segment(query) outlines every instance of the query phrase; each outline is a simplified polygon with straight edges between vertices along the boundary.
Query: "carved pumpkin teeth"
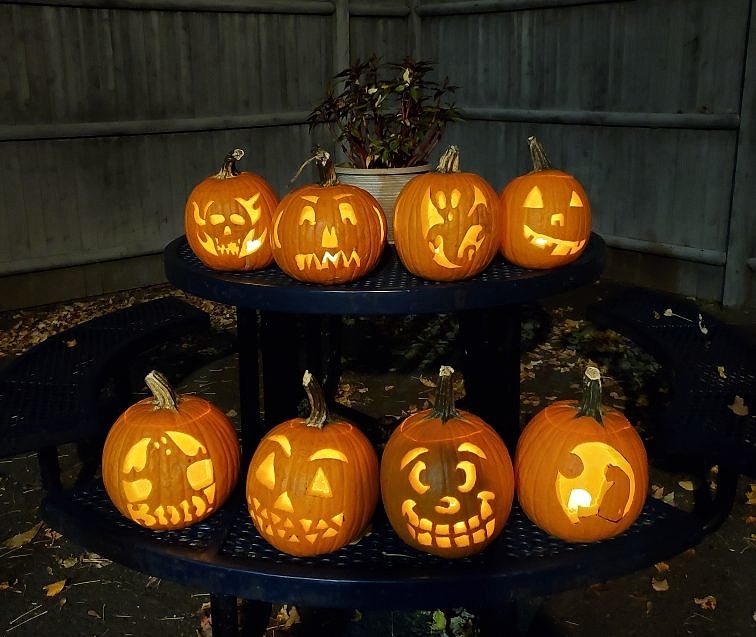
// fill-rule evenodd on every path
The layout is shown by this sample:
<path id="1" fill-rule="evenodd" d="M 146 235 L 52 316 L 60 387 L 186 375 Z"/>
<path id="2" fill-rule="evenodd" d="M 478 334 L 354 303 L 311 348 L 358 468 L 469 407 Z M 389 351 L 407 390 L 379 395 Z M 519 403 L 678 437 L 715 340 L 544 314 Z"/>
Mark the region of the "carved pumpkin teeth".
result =
<path id="1" fill-rule="evenodd" d="M 577 253 L 582 250 L 586 242 L 585 239 L 574 241 L 559 239 L 544 234 L 538 233 L 531 229 L 528 225 L 523 225 L 523 235 L 525 239 L 529 241 L 531 245 L 544 249 L 552 246 L 551 256 L 563 256 Z"/>
<path id="2" fill-rule="evenodd" d="M 353 250 L 348 258 L 344 251 L 333 253 L 326 251 L 321 258 L 313 253 L 295 255 L 296 267 L 301 271 L 313 268 L 317 270 L 327 269 L 331 267 L 336 267 L 349 268 L 353 263 L 355 267 L 359 268 L 361 264 L 361 259 L 357 252 Z"/>
<path id="3" fill-rule="evenodd" d="M 492 518 L 493 510 L 490 503 L 495 497 L 491 491 L 485 491 L 478 494 L 481 501 L 479 514 L 474 515 L 466 520 L 460 520 L 452 524 L 434 524 L 430 519 L 419 516 L 414 510 L 417 503 L 412 500 L 405 500 L 402 507 L 402 512 L 407 522 L 407 529 L 411 536 L 421 545 L 430 546 L 434 544 L 440 548 L 467 547 L 473 544 L 479 544 L 492 537 L 496 528 L 496 521 Z"/>
<path id="4" fill-rule="evenodd" d="M 339 533 L 339 528 L 344 524 L 344 513 L 337 514 L 329 519 L 331 520 L 321 519 L 317 521 L 306 519 L 299 520 L 299 525 L 303 533 L 298 530 L 288 517 L 281 523 L 281 517 L 261 507 L 260 501 L 256 498 L 252 498 L 247 501 L 252 505 L 257 512 L 254 517 L 258 527 L 264 533 L 270 536 L 278 535 L 281 540 L 298 543 L 303 539 L 314 545 L 320 539 L 326 539 L 334 537 Z"/>

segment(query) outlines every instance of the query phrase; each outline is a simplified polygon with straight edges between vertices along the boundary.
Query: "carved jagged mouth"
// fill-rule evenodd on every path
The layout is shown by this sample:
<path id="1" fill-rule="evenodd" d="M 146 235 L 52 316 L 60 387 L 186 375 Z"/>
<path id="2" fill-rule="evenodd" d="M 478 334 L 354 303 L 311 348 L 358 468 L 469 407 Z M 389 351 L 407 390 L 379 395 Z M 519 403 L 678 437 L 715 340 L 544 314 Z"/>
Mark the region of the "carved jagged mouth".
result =
<path id="1" fill-rule="evenodd" d="M 479 514 L 474 515 L 465 520 L 459 520 L 452 523 L 438 524 L 425 517 L 421 517 L 415 512 L 416 502 L 412 500 L 405 500 L 402 506 L 402 514 L 406 518 L 408 531 L 415 541 L 424 546 L 436 546 L 440 548 L 463 548 L 482 543 L 493 536 L 496 524 L 490 502 L 496 498 L 492 492 L 485 491 L 477 494 L 481 502 Z"/>
<path id="2" fill-rule="evenodd" d="M 585 239 L 574 241 L 558 239 L 544 234 L 537 233 L 528 226 L 524 224 L 523 231 L 523 235 L 525 239 L 529 241 L 531 245 L 544 249 L 552 248 L 550 254 L 553 256 L 563 256 L 577 253 L 583 248 L 586 242 Z"/>
<path id="3" fill-rule="evenodd" d="M 322 257 L 320 257 L 313 253 L 303 254 L 297 254 L 295 257 L 297 267 L 301 271 L 314 268 L 317 270 L 327 269 L 331 267 L 339 267 L 348 268 L 353 264 L 359 268 L 361 261 L 360 257 L 354 249 L 348 258 L 344 251 L 333 253 L 326 251 Z"/>
<path id="4" fill-rule="evenodd" d="M 265 241 L 267 234 L 267 229 L 265 229 L 259 238 L 255 238 L 256 230 L 252 229 L 243 239 L 239 239 L 234 241 L 224 242 L 218 238 L 214 238 L 205 234 L 203 239 L 198 233 L 197 237 L 204 249 L 210 254 L 223 256 L 228 255 L 235 256 L 242 258 L 255 253 L 261 248 Z"/>
<path id="5" fill-rule="evenodd" d="M 344 514 L 340 513 L 328 519 L 321 519 L 317 520 L 303 519 L 293 520 L 289 517 L 264 508 L 257 498 L 252 498 L 251 502 L 254 508 L 253 514 L 259 530 L 265 534 L 295 544 L 304 542 L 314 544 L 320 540 L 334 537 L 338 535 L 344 521 Z"/>

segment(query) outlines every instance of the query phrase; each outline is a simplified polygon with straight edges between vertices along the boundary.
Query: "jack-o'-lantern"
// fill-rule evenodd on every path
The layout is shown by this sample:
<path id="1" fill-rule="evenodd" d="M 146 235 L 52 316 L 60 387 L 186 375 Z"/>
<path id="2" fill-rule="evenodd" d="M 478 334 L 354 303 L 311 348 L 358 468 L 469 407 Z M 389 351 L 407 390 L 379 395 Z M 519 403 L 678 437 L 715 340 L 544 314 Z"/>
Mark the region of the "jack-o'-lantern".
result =
<path id="1" fill-rule="evenodd" d="M 514 493 L 514 479 L 512 463 L 505 445 L 495 430 L 477 415 L 455 408 L 451 366 L 441 366 L 434 407 L 407 417 L 390 436 L 381 459 L 381 491 L 384 508 L 390 523 L 397 534 L 405 543 L 422 551 L 448 558 L 460 558 L 480 552 L 494 540 L 502 530 L 510 514 Z"/>
<path id="2" fill-rule="evenodd" d="M 368 192 L 356 186 L 339 183 L 329 153 L 321 148 L 314 148 L 312 157 L 304 164 L 314 161 L 319 169 L 321 183 L 303 186 L 286 195 L 281 201 L 274 214 L 272 245 L 273 256 L 279 268 L 295 279 L 311 283 L 334 284 L 349 282 L 368 274 L 377 264 L 385 245 L 387 232 L 385 215 L 376 199 Z"/>
<path id="3" fill-rule="evenodd" d="M 310 373 L 306 371 L 303 381 L 310 404 L 310 416 L 290 419 L 272 428 L 261 440 L 252 457 L 247 473 L 246 497 L 249 514 L 260 535 L 277 549 L 292 555 L 307 556 L 329 553 L 359 539 L 365 531 L 374 512 L 378 499 L 379 484 L 377 456 L 368 438 L 350 422 L 333 416 L 328 411 L 322 389 Z"/>
<path id="4" fill-rule="evenodd" d="M 244 156 L 244 151 L 237 148 L 226 156 L 223 166 L 218 173 L 203 180 L 190 193 L 185 208 L 185 233 L 191 249 L 208 268 L 227 271 L 250 271 L 264 268 L 272 263 L 269 235 L 272 227 L 272 215 L 279 200 L 271 187 L 261 176 L 248 172 L 239 172 L 235 163 Z"/>
<path id="5" fill-rule="evenodd" d="M 485 179 L 473 173 L 459 172 L 459 148 L 451 145 L 440 159 L 436 171 L 416 176 L 405 185 L 397 199 L 394 214 L 394 239 L 398 255 L 404 266 L 415 275 L 431 280 L 446 281 L 470 278 L 488 267 L 498 251 L 502 222 L 498 195 Z"/>
<path id="6" fill-rule="evenodd" d="M 648 464 L 644 445 L 637 432 L 621 412 L 601 406 L 601 382 L 599 370 L 589 366 L 585 371 L 583 396 L 580 401 L 563 400 L 552 403 L 533 417 L 521 434 L 515 454 L 515 468 L 518 499 L 525 514 L 538 526 L 552 535 L 571 542 L 590 542 L 614 536 L 627 529 L 640 514 L 646 498 L 648 486 Z"/>
<path id="7" fill-rule="evenodd" d="M 501 239 L 501 252 L 508 261 L 526 268 L 543 269 L 561 266 L 577 259 L 585 248 L 591 232 L 592 222 L 590 202 L 582 185 L 575 177 L 552 167 L 541 145 L 535 137 L 530 137 L 528 141 L 534 170 L 510 181 L 501 193 L 504 221 Z"/>
<path id="8" fill-rule="evenodd" d="M 205 519 L 226 501 L 237 481 L 240 465 L 240 450 L 235 430 L 223 412 L 203 398 L 189 394 L 177 395 L 165 377 L 153 370 L 144 378 L 153 395 L 130 406 L 116 421 L 109 431 L 102 453 L 102 477 L 106 491 L 115 506 L 126 518 L 153 530 L 181 529 Z"/>

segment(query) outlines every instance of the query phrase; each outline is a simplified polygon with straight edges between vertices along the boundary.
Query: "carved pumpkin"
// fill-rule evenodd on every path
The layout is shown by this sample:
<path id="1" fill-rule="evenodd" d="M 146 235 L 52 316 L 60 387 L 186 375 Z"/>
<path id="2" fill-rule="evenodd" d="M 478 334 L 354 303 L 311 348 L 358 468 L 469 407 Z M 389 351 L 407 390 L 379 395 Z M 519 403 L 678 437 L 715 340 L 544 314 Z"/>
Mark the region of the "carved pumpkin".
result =
<path id="1" fill-rule="evenodd" d="M 324 284 L 334 284 L 352 281 L 369 273 L 378 262 L 385 245 L 387 232 L 385 215 L 376 199 L 366 191 L 355 186 L 339 183 L 329 153 L 317 147 L 309 161 L 316 161 L 320 172 L 321 183 L 303 186 L 286 195 L 275 210 L 272 246 L 273 256 L 278 266 L 290 276 L 301 281 Z"/>
<path id="2" fill-rule="evenodd" d="M 294 418 L 273 427 L 262 439 L 252 457 L 247 474 L 246 495 L 248 509 L 253 522 L 262 537 L 279 550 L 292 555 L 308 556 L 331 552 L 359 539 L 367 528 L 378 501 L 379 480 L 377 455 L 367 437 L 351 423 L 331 416 L 327 410 L 322 390 L 310 373 L 306 371 L 303 381 L 309 399 L 311 412 L 308 418 Z"/>
<path id="3" fill-rule="evenodd" d="M 102 455 L 102 476 L 105 488 L 114 505 L 127 518 L 145 527 L 156 530 L 180 529 L 205 519 L 225 502 L 236 483 L 240 466 L 240 450 L 235 430 L 223 412 L 203 398 L 189 394 L 177 395 L 164 376 L 154 370 L 144 378 L 153 395 L 130 406 L 116 421 L 108 433 Z"/>
<path id="4" fill-rule="evenodd" d="M 640 436 L 621 412 L 601 406 L 601 386 L 599 370 L 594 367 L 587 367 L 584 379 L 584 391 L 581 401 L 564 400 L 553 403 L 534 416 L 522 432 L 516 449 L 515 466 L 518 498 L 523 511 L 538 526 L 552 535 L 571 542 L 590 542 L 614 536 L 628 528 L 640 514 L 644 504 L 648 487 L 648 466 L 646 452 Z"/>
<path id="5" fill-rule="evenodd" d="M 484 179 L 476 174 L 459 172 L 459 149 L 452 145 L 441 157 L 436 171 L 416 176 L 403 188 L 397 200 L 394 213 L 394 239 L 398 255 L 404 266 L 415 275 L 432 280 L 445 281 L 471 278 L 489 266 L 498 250 L 502 222 L 498 195 Z"/>
<path id="6" fill-rule="evenodd" d="M 514 492 L 514 479 L 512 463 L 504 443 L 493 428 L 474 414 L 456 409 L 454 402 L 451 367 L 443 366 L 440 371 L 434 408 L 409 415 L 392 434 L 384 450 L 381 461 L 381 490 L 384 508 L 390 523 L 398 535 L 405 543 L 422 551 L 448 558 L 458 558 L 478 553 L 494 540 L 502 530 L 510 514 Z"/>
<path id="7" fill-rule="evenodd" d="M 269 184 L 260 176 L 247 172 L 240 172 L 236 167 L 236 163 L 244 154 L 244 150 L 236 149 L 226 156 L 222 169 L 216 174 L 200 182 L 190 193 L 185 208 L 185 231 L 190 248 L 207 267 L 215 270 L 246 271 L 261 269 L 271 264 L 273 259 L 270 247 L 270 234 L 272 223 L 272 215 L 279 200 Z"/>
<path id="8" fill-rule="evenodd" d="M 543 269 L 561 266 L 577 259 L 585 248 L 591 232 L 592 223 L 590 202 L 580 182 L 572 176 L 551 166 L 540 143 L 533 136 L 528 139 L 534 170 L 511 181 L 501 193 L 504 221 L 501 245 L 501 252 L 508 261 L 526 268 Z"/>

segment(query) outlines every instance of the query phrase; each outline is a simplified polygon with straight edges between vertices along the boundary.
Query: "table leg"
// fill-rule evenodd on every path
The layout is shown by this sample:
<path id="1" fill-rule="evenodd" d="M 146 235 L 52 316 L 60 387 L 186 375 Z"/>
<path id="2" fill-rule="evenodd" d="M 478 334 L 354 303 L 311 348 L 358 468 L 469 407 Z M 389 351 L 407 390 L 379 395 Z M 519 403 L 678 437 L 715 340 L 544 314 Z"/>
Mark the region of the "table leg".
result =
<path id="1" fill-rule="evenodd" d="M 261 384 L 259 357 L 258 338 L 259 331 L 258 316 L 257 311 L 237 308 L 238 365 L 240 413 L 242 436 L 242 458 L 245 466 L 264 432 L 260 409 L 261 391 Z"/>
<path id="2" fill-rule="evenodd" d="M 210 599 L 212 623 L 212 631 L 213 637 L 235 637 L 238 633 L 238 619 L 237 598 L 229 595 L 211 594 Z"/>
<path id="3" fill-rule="evenodd" d="M 521 315 L 519 306 L 508 306 L 499 309 L 487 311 L 469 311 L 461 313 L 459 317 L 461 343 L 463 348 L 463 367 L 462 372 L 465 383 L 466 398 L 459 404 L 482 418 L 496 429 L 502 437 L 510 452 L 514 453 L 519 430 L 520 378 L 520 349 Z"/>

